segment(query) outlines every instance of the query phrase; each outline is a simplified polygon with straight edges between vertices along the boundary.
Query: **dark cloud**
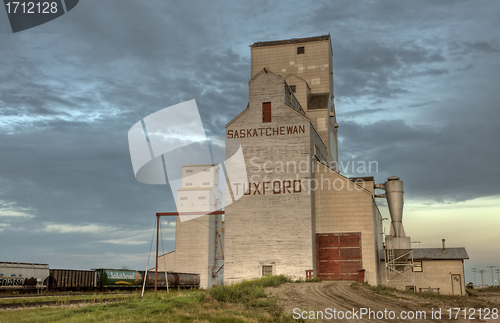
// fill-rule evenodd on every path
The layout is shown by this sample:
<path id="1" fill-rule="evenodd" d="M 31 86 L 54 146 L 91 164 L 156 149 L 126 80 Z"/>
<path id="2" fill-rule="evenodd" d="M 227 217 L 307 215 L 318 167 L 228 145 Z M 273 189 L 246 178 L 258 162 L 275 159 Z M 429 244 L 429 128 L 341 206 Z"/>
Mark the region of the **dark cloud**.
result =
<path id="1" fill-rule="evenodd" d="M 353 118 L 357 116 L 366 115 L 387 111 L 387 109 L 381 108 L 368 108 L 366 109 L 362 109 L 353 111 L 345 112 L 342 115 L 343 117 L 348 118 Z"/>
<path id="2" fill-rule="evenodd" d="M 69 13 L 47 24 L 13 35 L 7 23 L 0 25 L 0 52 L 2 59 L 0 80 L 0 208 L 11 215 L 1 216 L 2 243 L 18 247 L 4 250 L 4 260 L 47 262 L 54 266 L 81 268 L 124 265 L 120 259 L 125 259 L 130 267 L 142 267 L 150 238 L 143 233 L 152 228 L 154 213 L 175 208 L 169 186 L 144 185 L 135 180 L 128 150 L 127 132 L 135 122 L 156 111 L 187 100 L 196 99 L 207 135 L 222 136 L 227 123 L 247 106 L 250 74 L 250 52 L 247 46 L 255 41 L 304 37 L 331 33 L 334 56 L 335 92 L 341 139 L 340 160 L 377 160 L 380 172 L 374 174 L 379 182 L 391 175 L 399 175 L 404 180 L 408 198 L 436 201 L 459 201 L 500 193 L 495 185 L 498 155 L 494 140 L 499 137 L 496 122 L 498 118 L 498 35 L 500 3 L 491 2 L 478 6 L 474 1 L 414 1 L 361 1 L 296 2 L 286 7 L 270 1 L 248 2 L 132 2 L 95 0 L 82 2 Z M 0 10 L 0 21 L 7 22 L 6 13 Z M 145 239 L 147 244 L 132 244 Z"/>
<path id="3" fill-rule="evenodd" d="M 492 179 L 500 177 L 500 172 L 496 166 L 500 151 L 491 148 L 492 140 L 500 135 L 500 130 L 493 124 L 486 125 L 481 129 L 477 129 L 472 132 L 466 131 L 468 123 L 442 125 L 438 128 L 421 125 L 413 126 L 409 125 L 402 120 L 385 120 L 368 125 L 361 125 L 355 122 L 345 122 L 340 129 L 342 141 L 340 148 L 341 161 L 346 165 L 348 161 L 363 162 L 376 161 L 378 165 L 378 173 L 374 171 L 369 175 L 375 176 L 377 181 L 383 182 L 390 176 L 400 176 L 405 183 L 406 198 L 410 200 L 433 200 L 437 202 L 453 202 L 469 200 L 486 196 L 500 196 L 500 189 Z M 346 172 L 352 171 L 347 167 Z"/>
<path id="4" fill-rule="evenodd" d="M 90 5 L 77 6 L 80 11 L 66 28 L 57 32 L 60 39 L 52 48 L 43 47 L 35 51 L 34 45 L 8 38 L 6 66 L 0 74 L 0 148 L 2 152 L 0 159 L 0 202 L 9 203 L 9 212 L 18 216 L 3 216 L 2 237 L 28 254 L 34 240 L 40 241 L 37 248 L 45 254 L 74 254 L 90 255 L 92 250 L 102 250 L 119 255 L 126 249 L 128 254 L 147 252 L 147 246 L 102 242 L 104 229 L 115 232 L 111 238 L 119 241 L 119 235 L 127 237 L 132 230 L 149 230 L 156 212 L 174 210 L 175 205 L 168 185 L 145 185 L 135 181 L 128 149 L 127 132 L 134 123 L 152 113 L 179 102 L 196 99 L 207 134 L 222 135 L 226 123 L 246 106 L 248 99 L 246 83 L 249 77 L 249 59 L 238 54 L 229 46 L 205 34 L 203 5 L 194 10 L 182 5 L 156 10 L 164 4 L 119 6 L 124 10 L 115 11 L 117 3 L 105 3 L 97 12 Z M 8 259 L 22 261 L 45 261 L 25 258 L 14 250 Z M 87 260 L 71 260 L 73 268 L 85 264 Z M 55 32 L 44 35 L 46 42 L 54 42 Z M 191 15 L 202 15 L 201 19 L 185 19 Z M 46 231 L 47 224 L 60 229 Z M 167 252 L 174 247 L 169 241 Z M 46 25 L 46 30 L 58 27 Z M 166 24 L 171 31 L 165 34 Z M 124 20 L 118 17 L 135 17 Z"/>
<path id="5" fill-rule="evenodd" d="M 407 107 L 410 108 L 416 108 L 424 106 L 427 106 L 436 102 L 434 99 L 433 101 L 429 101 L 421 103 L 408 105 Z"/>
<path id="6" fill-rule="evenodd" d="M 444 69 L 428 68 L 434 63 L 440 63 L 446 60 L 440 50 L 417 45 L 391 44 L 386 45 L 374 42 L 360 43 L 340 43 L 335 47 L 334 62 L 337 95 L 350 97 L 375 96 L 381 98 L 388 98 L 397 96 L 408 92 L 407 83 L 410 78 L 427 75 L 438 75 L 448 72 Z"/>
<path id="7" fill-rule="evenodd" d="M 492 41 L 463 41 L 465 42 L 452 41 L 448 47 L 452 55 L 466 55 L 472 53 L 481 53 L 485 54 L 496 53 L 499 51 L 497 44 Z"/>

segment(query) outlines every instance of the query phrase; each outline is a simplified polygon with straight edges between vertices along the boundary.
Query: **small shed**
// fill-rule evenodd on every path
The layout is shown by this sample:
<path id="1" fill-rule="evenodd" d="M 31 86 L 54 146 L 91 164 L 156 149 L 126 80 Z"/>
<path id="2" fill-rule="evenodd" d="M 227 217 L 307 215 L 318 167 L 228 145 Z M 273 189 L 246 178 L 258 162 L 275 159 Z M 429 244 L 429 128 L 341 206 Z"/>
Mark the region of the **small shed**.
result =
<path id="1" fill-rule="evenodd" d="M 417 248 L 413 249 L 414 270 L 415 284 L 416 292 L 436 292 L 447 295 L 465 295 L 464 260 L 469 258 L 465 248 Z"/>

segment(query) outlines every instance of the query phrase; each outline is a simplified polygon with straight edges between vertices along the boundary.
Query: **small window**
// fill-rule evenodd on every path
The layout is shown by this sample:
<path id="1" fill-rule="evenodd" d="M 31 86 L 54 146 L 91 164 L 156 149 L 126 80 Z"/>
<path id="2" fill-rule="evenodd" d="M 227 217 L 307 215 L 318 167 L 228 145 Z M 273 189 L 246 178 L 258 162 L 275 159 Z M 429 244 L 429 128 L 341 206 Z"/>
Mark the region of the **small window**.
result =
<path id="1" fill-rule="evenodd" d="M 272 274 L 272 266 L 262 266 L 262 276 L 271 276 Z"/>
<path id="2" fill-rule="evenodd" d="M 303 46 L 299 47 L 297 47 L 297 54 L 305 54 L 305 47 Z"/>
<path id="3" fill-rule="evenodd" d="M 271 122 L 271 102 L 265 102 L 264 104 L 263 102 L 262 117 L 263 123 L 266 123 Z"/>
<path id="4" fill-rule="evenodd" d="M 206 197 L 204 196 L 200 196 L 197 198 L 202 199 L 206 199 Z"/>
<path id="5" fill-rule="evenodd" d="M 192 183 L 187 183 L 184 185 L 188 186 L 192 186 Z"/>
<path id="6" fill-rule="evenodd" d="M 210 185 L 210 182 L 203 182 L 203 185 L 206 186 Z"/>
<path id="7" fill-rule="evenodd" d="M 210 170 L 210 168 L 206 168 L 202 171 L 207 172 L 211 171 Z"/>
<path id="8" fill-rule="evenodd" d="M 423 270 L 422 266 L 422 262 L 420 261 L 414 261 L 414 266 L 413 271 L 416 272 L 422 272 Z"/>
<path id="9" fill-rule="evenodd" d="M 293 93 L 296 93 L 296 85 L 291 85 L 289 86 Z"/>
<path id="10" fill-rule="evenodd" d="M 187 197 L 182 197 L 179 199 L 183 200 L 187 200 Z"/>
<path id="11" fill-rule="evenodd" d="M 193 170 L 186 170 L 186 173 L 193 173 Z"/>

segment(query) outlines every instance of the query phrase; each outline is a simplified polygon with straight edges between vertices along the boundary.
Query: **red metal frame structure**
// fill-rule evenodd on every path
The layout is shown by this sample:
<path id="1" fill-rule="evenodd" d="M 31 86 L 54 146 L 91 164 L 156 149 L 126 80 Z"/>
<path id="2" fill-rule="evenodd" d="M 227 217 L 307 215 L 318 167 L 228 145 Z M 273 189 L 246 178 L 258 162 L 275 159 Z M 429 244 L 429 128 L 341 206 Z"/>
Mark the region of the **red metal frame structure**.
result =
<path id="1" fill-rule="evenodd" d="M 159 248 L 159 220 L 161 216 L 165 216 L 194 215 L 221 215 L 225 214 L 225 211 L 219 211 L 221 210 L 217 211 L 214 211 L 209 213 L 199 212 L 166 212 L 156 213 L 157 221 L 157 232 L 156 237 L 157 235 L 156 244 L 156 255 L 155 276 L 155 290 L 157 290 L 157 284 L 158 264 L 158 260 L 159 254 L 158 256 Z"/>

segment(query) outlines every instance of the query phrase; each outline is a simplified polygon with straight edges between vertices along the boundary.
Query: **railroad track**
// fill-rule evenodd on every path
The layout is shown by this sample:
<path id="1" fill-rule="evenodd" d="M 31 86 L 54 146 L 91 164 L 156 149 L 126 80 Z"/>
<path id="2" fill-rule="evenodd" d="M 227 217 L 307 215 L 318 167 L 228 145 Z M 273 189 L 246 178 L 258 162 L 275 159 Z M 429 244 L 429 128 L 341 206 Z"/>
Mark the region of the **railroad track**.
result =
<path id="1" fill-rule="evenodd" d="M 99 304 L 115 302 L 123 301 L 123 299 L 110 298 L 106 299 L 93 300 L 91 299 L 73 300 L 65 300 L 43 301 L 36 302 L 16 303 L 0 304 L 0 310 L 12 309 L 16 309 L 33 308 L 44 306 L 58 306 L 58 305 L 62 306 L 66 305 L 83 304 L 81 303 L 88 304 Z"/>
<path id="2" fill-rule="evenodd" d="M 90 292 L 89 293 L 85 293 L 75 294 L 76 293 L 66 294 L 46 295 L 10 295 L 0 296 L 0 299 L 6 299 L 25 298 L 30 298 L 51 297 L 57 297 L 78 296 L 83 296 L 92 295 L 95 293 Z M 116 293 L 102 294 L 105 295 L 125 295 L 134 294 L 129 292 L 130 293 Z"/>

